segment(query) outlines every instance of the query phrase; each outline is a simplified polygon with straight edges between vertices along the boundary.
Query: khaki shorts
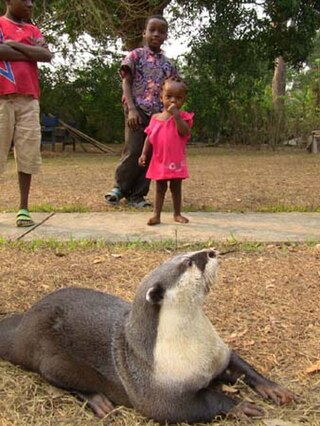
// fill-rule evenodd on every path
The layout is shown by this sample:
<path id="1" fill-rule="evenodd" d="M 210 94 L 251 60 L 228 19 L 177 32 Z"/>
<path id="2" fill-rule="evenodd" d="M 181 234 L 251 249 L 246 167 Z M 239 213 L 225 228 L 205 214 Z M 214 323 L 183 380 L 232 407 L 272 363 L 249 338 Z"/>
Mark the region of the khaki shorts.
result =
<path id="1" fill-rule="evenodd" d="M 0 174 L 5 170 L 8 155 L 12 141 L 14 144 L 14 154 L 18 171 L 28 174 L 34 174 L 39 171 L 41 164 L 41 155 L 40 151 L 41 135 L 41 130 L 39 116 L 39 101 L 30 96 L 18 95 L 14 94 L 12 95 L 0 96 Z"/>

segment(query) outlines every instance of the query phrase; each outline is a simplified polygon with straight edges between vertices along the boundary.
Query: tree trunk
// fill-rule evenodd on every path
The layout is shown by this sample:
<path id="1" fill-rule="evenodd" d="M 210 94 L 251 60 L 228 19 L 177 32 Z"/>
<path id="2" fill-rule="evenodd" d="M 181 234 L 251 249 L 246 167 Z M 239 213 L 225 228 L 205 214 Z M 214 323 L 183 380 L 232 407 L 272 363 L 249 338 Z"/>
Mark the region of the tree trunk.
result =
<path id="1" fill-rule="evenodd" d="M 282 56 L 279 56 L 275 61 L 274 73 L 272 83 L 272 97 L 273 109 L 272 132 L 272 143 L 274 146 L 277 145 L 282 138 L 284 132 L 285 118 L 285 102 L 286 80 L 286 64 Z"/>
<path id="2" fill-rule="evenodd" d="M 143 39 L 142 35 L 147 17 L 158 14 L 162 15 L 164 10 L 171 0 L 150 1 L 151 0 L 131 0 L 124 2 L 124 1 L 120 3 L 117 13 L 120 23 L 120 25 L 117 29 L 117 33 L 122 38 L 124 50 L 130 50 L 139 47 L 143 45 Z"/>

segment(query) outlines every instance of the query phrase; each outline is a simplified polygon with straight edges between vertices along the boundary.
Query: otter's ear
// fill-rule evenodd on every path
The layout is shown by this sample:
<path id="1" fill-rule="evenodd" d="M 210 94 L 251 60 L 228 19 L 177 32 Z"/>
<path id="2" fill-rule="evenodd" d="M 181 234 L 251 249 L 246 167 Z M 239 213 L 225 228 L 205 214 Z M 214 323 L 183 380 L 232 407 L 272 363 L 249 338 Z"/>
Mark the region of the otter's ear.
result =
<path id="1" fill-rule="evenodd" d="M 158 283 L 149 288 L 146 294 L 146 300 L 151 304 L 160 304 L 163 299 L 163 298 L 165 291 L 163 287 L 162 287 L 160 283 Z"/>

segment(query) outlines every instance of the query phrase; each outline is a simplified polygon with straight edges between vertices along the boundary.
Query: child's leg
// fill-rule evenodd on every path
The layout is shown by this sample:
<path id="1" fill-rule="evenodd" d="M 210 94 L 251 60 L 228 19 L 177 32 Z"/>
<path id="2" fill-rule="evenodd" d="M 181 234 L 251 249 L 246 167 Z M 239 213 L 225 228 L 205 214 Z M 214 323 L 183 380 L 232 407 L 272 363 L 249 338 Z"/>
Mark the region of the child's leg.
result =
<path id="1" fill-rule="evenodd" d="M 31 218 L 28 209 L 29 195 L 32 175 L 38 173 L 40 169 L 41 163 L 40 145 L 41 141 L 41 131 L 39 119 L 39 101 L 26 96 L 17 96 L 12 100 L 15 108 L 15 122 L 14 145 L 14 150 L 18 173 L 20 196 L 20 208 L 17 215 L 16 222 L 18 227 L 34 226 L 34 222 Z"/>
<path id="2" fill-rule="evenodd" d="M 181 215 L 181 211 L 182 191 L 182 179 L 173 179 L 171 180 L 170 181 L 170 188 L 172 196 L 174 213 L 174 220 L 177 222 L 182 223 L 186 223 L 190 221 L 185 217 Z"/>
<path id="3" fill-rule="evenodd" d="M 160 181 L 156 181 L 156 193 L 154 207 L 154 216 L 148 220 L 147 224 L 150 225 L 155 225 L 160 223 L 160 217 L 162 209 L 166 191 L 167 191 L 167 181 L 165 180 L 158 180 Z"/>
<path id="4" fill-rule="evenodd" d="M 28 210 L 29 190 L 30 192 L 31 179 L 32 175 L 21 172 L 18 172 L 18 177 L 20 193 L 20 209 L 24 209 Z"/>
<path id="5" fill-rule="evenodd" d="M 140 167 L 138 164 L 138 159 L 141 154 L 146 135 L 144 130 L 149 123 L 150 119 L 142 110 L 138 109 L 141 119 L 141 123 L 135 131 L 128 126 L 128 113 L 125 109 L 125 143 L 121 158 L 115 172 L 115 179 L 116 183 L 115 187 L 119 189 L 122 196 L 131 201 L 136 202 L 143 201 L 149 190 L 150 180 L 145 177 L 148 167 Z M 114 201 L 107 193 L 106 201 Z"/>

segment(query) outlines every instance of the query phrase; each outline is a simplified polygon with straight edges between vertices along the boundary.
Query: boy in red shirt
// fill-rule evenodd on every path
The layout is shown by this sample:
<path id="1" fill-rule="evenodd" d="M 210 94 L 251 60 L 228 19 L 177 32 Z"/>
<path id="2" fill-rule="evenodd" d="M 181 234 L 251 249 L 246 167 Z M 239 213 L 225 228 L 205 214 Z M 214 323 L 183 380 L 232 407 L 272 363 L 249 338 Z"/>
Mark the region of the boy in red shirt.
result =
<path id="1" fill-rule="evenodd" d="M 41 163 L 40 147 L 41 139 L 41 130 L 39 116 L 39 86 L 37 62 L 50 62 L 52 56 L 39 29 L 31 23 L 33 0 L 6 0 L 7 9 L 5 15 L 0 17 L 0 173 L 4 171 L 10 147 L 13 140 L 15 158 L 17 167 L 20 193 L 20 209 L 17 215 L 17 227 L 34 226 L 28 210 L 28 200 L 32 174 L 38 173 Z"/>

